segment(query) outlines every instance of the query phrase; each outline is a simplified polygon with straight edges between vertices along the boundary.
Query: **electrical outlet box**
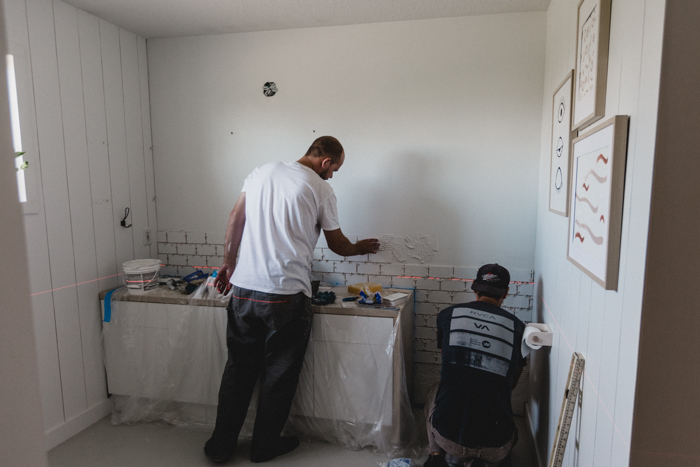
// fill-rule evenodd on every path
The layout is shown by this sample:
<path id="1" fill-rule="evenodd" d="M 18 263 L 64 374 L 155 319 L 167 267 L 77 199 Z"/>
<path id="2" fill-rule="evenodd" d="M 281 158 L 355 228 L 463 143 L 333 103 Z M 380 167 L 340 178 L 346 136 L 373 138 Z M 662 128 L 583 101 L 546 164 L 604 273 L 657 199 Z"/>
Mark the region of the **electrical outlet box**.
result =
<path id="1" fill-rule="evenodd" d="M 145 229 L 144 234 L 144 245 L 151 245 L 151 238 L 150 229 Z"/>

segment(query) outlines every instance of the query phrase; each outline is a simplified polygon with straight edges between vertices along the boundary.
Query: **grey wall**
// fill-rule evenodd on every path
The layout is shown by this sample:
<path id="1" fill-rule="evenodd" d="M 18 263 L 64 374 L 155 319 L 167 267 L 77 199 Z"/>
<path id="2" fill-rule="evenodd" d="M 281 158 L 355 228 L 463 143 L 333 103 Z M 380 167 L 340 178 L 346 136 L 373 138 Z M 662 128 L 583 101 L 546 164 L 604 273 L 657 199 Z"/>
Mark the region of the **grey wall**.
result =
<path id="1" fill-rule="evenodd" d="M 638 374 L 636 384 L 631 462 L 632 466 L 695 466 L 700 462 L 700 415 L 697 403 L 700 393 L 696 362 L 700 347 L 697 331 L 700 327 L 694 291 L 700 277 L 700 250 L 697 239 L 700 228 L 700 186 L 698 182 L 700 163 L 698 156 L 697 137 L 700 124 L 700 95 L 696 89 L 700 75 L 700 34 L 697 25 L 700 20 L 700 3 L 690 0 L 667 0 L 656 147 L 651 205 L 646 275 L 642 313 Z"/>

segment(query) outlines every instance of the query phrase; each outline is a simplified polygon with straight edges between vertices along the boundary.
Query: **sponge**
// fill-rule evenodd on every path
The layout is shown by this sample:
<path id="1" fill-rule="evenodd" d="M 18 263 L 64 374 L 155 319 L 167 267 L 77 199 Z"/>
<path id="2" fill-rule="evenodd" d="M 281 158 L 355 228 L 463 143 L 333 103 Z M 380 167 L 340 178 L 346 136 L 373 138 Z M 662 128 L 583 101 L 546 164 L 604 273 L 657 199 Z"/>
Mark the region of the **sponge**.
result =
<path id="1" fill-rule="evenodd" d="M 355 295 L 359 294 L 360 290 L 364 290 L 367 295 L 372 295 L 377 292 L 382 292 L 383 288 L 380 284 L 372 282 L 364 282 L 362 283 L 353 284 L 348 286 L 348 292 Z"/>

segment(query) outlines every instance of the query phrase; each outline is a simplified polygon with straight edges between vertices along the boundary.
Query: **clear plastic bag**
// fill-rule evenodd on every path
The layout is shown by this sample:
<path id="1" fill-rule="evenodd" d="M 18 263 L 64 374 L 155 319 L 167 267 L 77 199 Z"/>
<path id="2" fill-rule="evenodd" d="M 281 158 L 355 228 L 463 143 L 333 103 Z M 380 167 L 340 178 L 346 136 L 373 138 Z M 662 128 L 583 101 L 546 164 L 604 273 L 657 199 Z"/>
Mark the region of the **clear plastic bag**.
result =
<path id="1" fill-rule="evenodd" d="M 219 385 L 227 357 L 226 338 L 226 307 L 229 297 L 219 295 L 210 277 L 189 298 L 162 288 L 145 295 L 131 296 L 123 289 L 113 293 L 111 301 L 111 320 L 103 324 L 103 340 L 109 389 L 115 400 L 112 423 L 158 422 L 212 431 L 215 421 Z M 386 312 L 373 317 L 365 308 L 356 314 L 337 311 L 342 305 L 337 304 L 336 313 L 315 313 L 312 334 L 286 430 L 306 440 L 321 440 L 356 450 L 371 447 L 392 457 L 402 456 L 419 457 L 418 428 L 409 402 L 403 348 L 412 339 L 405 331 L 412 328 L 412 323 L 402 322 L 401 315 L 388 316 Z M 251 436 L 257 397 L 257 390 L 249 406 L 248 417 L 241 433 L 243 439 Z"/>

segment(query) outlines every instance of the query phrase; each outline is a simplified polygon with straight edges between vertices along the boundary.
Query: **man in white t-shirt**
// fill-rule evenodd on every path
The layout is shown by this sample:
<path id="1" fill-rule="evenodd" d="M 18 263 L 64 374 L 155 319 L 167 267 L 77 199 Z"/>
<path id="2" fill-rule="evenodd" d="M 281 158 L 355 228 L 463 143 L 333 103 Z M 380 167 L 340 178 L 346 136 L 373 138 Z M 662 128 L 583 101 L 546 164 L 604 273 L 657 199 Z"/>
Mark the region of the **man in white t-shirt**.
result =
<path id="1" fill-rule="evenodd" d="M 336 197 L 327 181 L 343 164 L 345 156 L 342 145 L 336 138 L 325 136 L 315 140 L 305 155 L 296 162 L 279 162 L 266 164 L 255 169 L 246 179 L 241 193 L 231 213 L 226 233 L 224 263 L 217 275 L 217 287 L 221 293 L 234 289 L 228 308 L 227 344 L 228 359 L 221 382 L 215 431 L 204 447 L 207 456 L 217 462 L 223 462 L 233 455 L 255 384 L 260 379 L 259 397 L 250 456 L 252 462 L 264 462 L 295 449 L 299 443 L 297 437 L 280 437 L 291 407 L 309 338 L 312 320 L 310 275 L 313 252 L 322 229 L 330 249 L 341 256 L 363 255 L 377 252 L 379 245 L 378 239 L 365 239 L 353 244 L 343 235 L 338 221 Z"/>

